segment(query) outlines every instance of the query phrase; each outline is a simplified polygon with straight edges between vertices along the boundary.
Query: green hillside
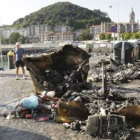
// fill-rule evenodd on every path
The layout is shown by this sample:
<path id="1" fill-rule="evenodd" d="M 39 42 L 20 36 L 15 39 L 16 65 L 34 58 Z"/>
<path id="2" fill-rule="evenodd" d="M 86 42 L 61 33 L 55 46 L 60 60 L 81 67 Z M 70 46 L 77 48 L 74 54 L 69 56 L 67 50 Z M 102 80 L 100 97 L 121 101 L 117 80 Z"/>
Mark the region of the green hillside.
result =
<path id="1" fill-rule="evenodd" d="M 96 25 L 101 23 L 101 21 L 111 21 L 111 20 L 108 16 L 108 14 L 99 10 L 93 10 L 93 11 L 86 8 L 81 7 L 68 2 L 59 2 L 54 4 L 43 8 L 31 14 L 19 19 L 13 23 L 13 26 L 20 27 L 26 27 L 30 25 L 48 24 L 49 25 L 59 25 L 61 24 L 70 26 L 74 28 L 75 29 L 79 29 L 89 27 L 89 26 L 94 24 Z"/>

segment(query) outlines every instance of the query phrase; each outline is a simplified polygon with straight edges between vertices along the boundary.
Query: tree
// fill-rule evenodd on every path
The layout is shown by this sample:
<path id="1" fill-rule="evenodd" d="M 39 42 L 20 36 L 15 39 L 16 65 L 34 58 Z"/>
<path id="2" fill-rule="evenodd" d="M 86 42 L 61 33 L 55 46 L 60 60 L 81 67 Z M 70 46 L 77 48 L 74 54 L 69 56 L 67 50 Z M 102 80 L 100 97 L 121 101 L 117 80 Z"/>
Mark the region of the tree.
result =
<path id="1" fill-rule="evenodd" d="M 126 40 L 130 39 L 131 38 L 131 34 L 129 32 L 125 32 L 124 34 L 123 32 L 123 39 Z"/>
<path id="2" fill-rule="evenodd" d="M 92 37 L 89 30 L 85 30 L 78 36 L 78 40 L 91 40 L 92 38 Z"/>
<path id="3" fill-rule="evenodd" d="M 26 37 L 22 35 L 20 35 L 20 41 L 22 44 L 26 43 Z"/>
<path id="4" fill-rule="evenodd" d="M 111 34 L 105 34 L 105 39 L 107 40 L 111 40 Z"/>
<path id="5" fill-rule="evenodd" d="M 9 38 L 3 38 L 2 36 L 1 40 L 2 44 L 9 44 Z"/>
<path id="6" fill-rule="evenodd" d="M 108 16 L 108 14 L 99 10 L 95 10 L 93 11 L 86 8 L 81 7 L 68 2 L 59 2 L 54 4 L 43 8 L 38 11 L 34 12 L 29 15 L 19 19 L 13 23 L 13 26 L 16 27 L 26 27 L 30 25 L 45 24 L 52 25 L 52 26 L 61 24 L 60 23 L 60 20 L 62 25 L 67 25 L 72 27 L 76 30 L 83 28 L 86 28 L 88 25 L 88 27 L 94 24 L 95 25 L 101 24 L 102 21 L 106 22 L 110 22 L 111 20 Z"/>
<path id="7" fill-rule="evenodd" d="M 25 36 L 24 38 L 24 36 L 19 34 L 18 32 L 15 32 L 11 34 L 9 40 L 10 38 L 10 43 L 15 44 L 16 42 L 20 42 L 24 44 L 24 42 L 25 44 L 27 40 Z"/>
<path id="8" fill-rule="evenodd" d="M 140 32 L 136 33 L 138 34 L 140 40 Z"/>
<path id="9" fill-rule="evenodd" d="M 11 34 L 10 37 L 10 43 L 14 44 L 19 41 L 20 41 L 20 34 L 17 32 L 15 32 Z"/>
<path id="10" fill-rule="evenodd" d="M 101 33 L 99 37 L 101 41 L 102 40 L 105 40 L 105 34 L 103 33 Z"/>
<path id="11" fill-rule="evenodd" d="M 137 33 L 133 33 L 131 37 L 133 39 L 139 39 L 139 34 Z"/>

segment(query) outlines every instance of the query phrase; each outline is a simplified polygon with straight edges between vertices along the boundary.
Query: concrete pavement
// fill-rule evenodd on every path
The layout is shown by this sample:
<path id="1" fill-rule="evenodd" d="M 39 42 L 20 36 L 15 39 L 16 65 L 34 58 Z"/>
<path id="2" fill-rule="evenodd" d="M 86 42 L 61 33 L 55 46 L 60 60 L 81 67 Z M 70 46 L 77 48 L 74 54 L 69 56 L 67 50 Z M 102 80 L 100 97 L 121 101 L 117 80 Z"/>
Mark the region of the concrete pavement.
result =
<path id="1" fill-rule="evenodd" d="M 92 140 L 91 136 L 82 135 L 74 131 L 67 129 L 64 128 L 62 124 L 55 123 L 54 121 L 41 122 L 37 122 L 33 119 L 22 119 L 4 120 L 6 119 L 2 116 L 2 112 L 7 108 L 11 110 L 16 103 L 16 102 L 26 96 L 28 96 L 34 93 L 34 89 L 32 81 L 28 73 L 29 72 L 26 72 L 27 80 L 23 80 L 21 76 L 21 80 L 15 80 L 15 70 L 11 70 L 9 71 L 0 72 L 0 121 L 0 140 Z"/>

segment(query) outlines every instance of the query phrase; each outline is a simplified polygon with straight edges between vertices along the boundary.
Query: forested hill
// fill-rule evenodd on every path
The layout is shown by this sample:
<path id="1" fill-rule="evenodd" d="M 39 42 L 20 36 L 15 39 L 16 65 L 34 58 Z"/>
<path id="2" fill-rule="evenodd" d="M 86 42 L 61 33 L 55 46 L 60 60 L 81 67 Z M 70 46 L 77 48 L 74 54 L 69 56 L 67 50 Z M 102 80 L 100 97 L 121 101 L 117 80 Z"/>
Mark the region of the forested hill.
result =
<path id="1" fill-rule="evenodd" d="M 43 8 L 31 14 L 19 19 L 13 23 L 13 26 L 18 27 L 26 27 L 30 25 L 48 24 L 49 25 L 67 25 L 72 27 L 75 29 L 79 29 L 89 27 L 89 26 L 94 24 L 96 25 L 101 23 L 101 21 L 111 21 L 111 20 L 108 16 L 108 14 L 99 10 L 93 10 L 93 11 L 86 8 L 81 7 L 68 2 L 59 2 L 54 4 Z"/>

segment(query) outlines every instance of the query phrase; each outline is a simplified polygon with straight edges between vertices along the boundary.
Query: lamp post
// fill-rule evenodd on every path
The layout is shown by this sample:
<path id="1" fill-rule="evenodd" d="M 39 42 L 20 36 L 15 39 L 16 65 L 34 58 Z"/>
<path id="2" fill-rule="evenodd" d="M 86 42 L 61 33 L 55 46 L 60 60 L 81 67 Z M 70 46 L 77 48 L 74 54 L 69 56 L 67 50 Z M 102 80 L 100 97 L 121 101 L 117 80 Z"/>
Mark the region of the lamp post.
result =
<path id="1" fill-rule="evenodd" d="M 118 29 L 117 27 L 118 35 L 118 42 L 119 40 L 119 0 L 118 1 Z"/>
<path id="2" fill-rule="evenodd" d="M 118 16 L 117 29 L 117 35 L 118 33 L 117 39 L 119 42 L 119 0 L 118 0 L 118 4 L 114 4 L 110 6 L 108 7 L 111 8 L 113 7 L 113 5 L 117 5 L 118 7 Z"/>

